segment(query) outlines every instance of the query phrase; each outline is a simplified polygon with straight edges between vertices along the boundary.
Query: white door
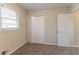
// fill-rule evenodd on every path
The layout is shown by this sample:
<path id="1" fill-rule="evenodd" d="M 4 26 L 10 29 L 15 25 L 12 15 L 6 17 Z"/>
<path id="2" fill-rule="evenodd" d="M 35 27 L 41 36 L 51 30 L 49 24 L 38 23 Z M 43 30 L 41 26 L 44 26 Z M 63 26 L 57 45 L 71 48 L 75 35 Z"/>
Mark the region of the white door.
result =
<path id="1" fill-rule="evenodd" d="M 70 19 L 70 15 L 68 14 L 58 14 L 57 23 L 57 45 L 59 46 L 70 47 L 70 42 L 71 36 L 70 32 L 71 34 L 71 24 L 69 23 L 71 23 Z"/>
<path id="2" fill-rule="evenodd" d="M 44 16 L 35 16 L 31 18 L 32 28 L 32 43 L 44 43 Z"/>

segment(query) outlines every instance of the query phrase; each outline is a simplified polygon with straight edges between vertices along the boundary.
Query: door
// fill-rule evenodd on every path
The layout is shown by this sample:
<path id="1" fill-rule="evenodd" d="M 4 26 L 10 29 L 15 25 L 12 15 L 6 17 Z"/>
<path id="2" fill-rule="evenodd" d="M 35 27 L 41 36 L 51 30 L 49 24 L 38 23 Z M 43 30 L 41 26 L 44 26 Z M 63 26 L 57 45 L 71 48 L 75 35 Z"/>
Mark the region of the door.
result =
<path id="1" fill-rule="evenodd" d="M 70 32 L 71 34 L 71 26 L 70 15 L 68 14 L 58 14 L 57 23 L 57 45 L 59 46 L 70 47 L 70 42 L 71 36 Z"/>
<path id="2" fill-rule="evenodd" d="M 44 16 L 33 16 L 31 20 L 32 26 L 32 43 L 44 43 Z"/>

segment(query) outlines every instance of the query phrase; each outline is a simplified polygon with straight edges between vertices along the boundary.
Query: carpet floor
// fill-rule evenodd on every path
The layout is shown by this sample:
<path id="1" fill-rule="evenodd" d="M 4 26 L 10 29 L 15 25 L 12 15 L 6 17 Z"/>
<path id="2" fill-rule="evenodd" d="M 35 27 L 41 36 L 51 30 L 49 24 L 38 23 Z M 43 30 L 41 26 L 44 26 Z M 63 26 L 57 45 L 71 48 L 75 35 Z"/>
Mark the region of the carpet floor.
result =
<path id="1" fill-rule="evenodd" d="M 78 48 L 74 48 L 70 47 L 72 48 L 66 47 L 60 47 L 53 45 L 47 45 L 41 44 L 31 43 L 27 43 L 29 44 L 25 44 L 25 45 L 21 47 L 10 55 L 78 55 Z"/>

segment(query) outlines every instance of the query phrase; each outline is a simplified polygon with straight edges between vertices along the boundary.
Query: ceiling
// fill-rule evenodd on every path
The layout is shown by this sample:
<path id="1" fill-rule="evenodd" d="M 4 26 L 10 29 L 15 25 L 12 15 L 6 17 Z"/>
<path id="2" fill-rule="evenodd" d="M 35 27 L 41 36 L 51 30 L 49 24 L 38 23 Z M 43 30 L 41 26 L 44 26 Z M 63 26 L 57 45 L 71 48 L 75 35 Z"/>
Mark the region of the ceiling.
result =
<path id="1" fill-rule="evenodd" d="M 66 8 L 71 6 L 73 4 L 71 3 L 20 3 L 20 5 L 24 8 L 28 10 L 37 10 L 42 9 L 55 8 Z"/>

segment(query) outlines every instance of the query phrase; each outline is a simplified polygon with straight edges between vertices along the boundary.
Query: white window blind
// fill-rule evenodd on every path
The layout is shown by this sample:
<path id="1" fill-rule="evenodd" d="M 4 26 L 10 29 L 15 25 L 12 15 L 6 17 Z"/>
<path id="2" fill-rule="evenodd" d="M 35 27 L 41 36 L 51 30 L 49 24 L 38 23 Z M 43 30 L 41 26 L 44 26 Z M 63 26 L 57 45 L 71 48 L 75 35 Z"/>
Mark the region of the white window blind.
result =
<path id="1" fill-rule="evenodd" d="M 1 18 L 0 23 L 0 30 L 5 30 L 10 29 L 8 30 L 12 29 L 11 30 L 13 29 L 14 30 L 18 29 L 19 26 L 18 21 L 18 16 L 16 12 L 10 9 L 3 7 L 1 7 L 0 10 L 1 11 L 0 14 L 0 20 Z"/>

